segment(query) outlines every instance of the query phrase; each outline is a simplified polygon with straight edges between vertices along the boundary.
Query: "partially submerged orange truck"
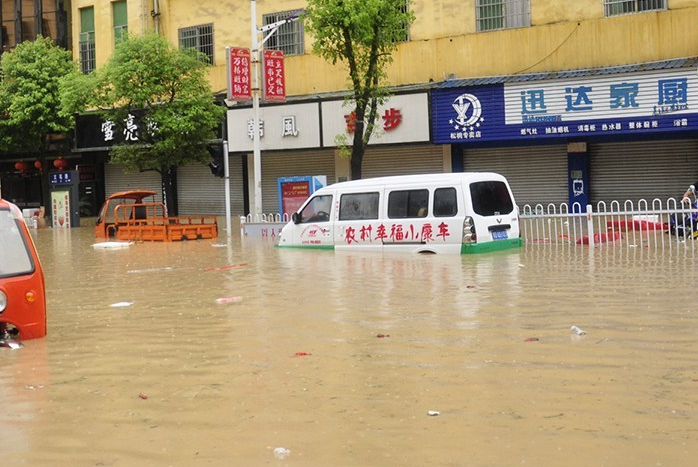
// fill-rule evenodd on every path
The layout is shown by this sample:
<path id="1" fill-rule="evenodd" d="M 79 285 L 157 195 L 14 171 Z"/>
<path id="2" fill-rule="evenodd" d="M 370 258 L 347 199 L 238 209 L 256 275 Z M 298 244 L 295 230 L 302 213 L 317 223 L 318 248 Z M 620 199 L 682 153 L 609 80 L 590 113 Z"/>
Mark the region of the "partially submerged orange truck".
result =
<path id="1" fill-rule="evenodd" d="M 154 196 L 156 192 L 149 190 L 132 190 L 116 193 L 108 197 L 100 210 L 95 229 L 96 238 L 112 239 L 130 241 L 173 241 L 217 238 L 218 233 L 217 216 L 196 216 L 168 217 L 163 202 L 145 202 L 144 199 Z"/>

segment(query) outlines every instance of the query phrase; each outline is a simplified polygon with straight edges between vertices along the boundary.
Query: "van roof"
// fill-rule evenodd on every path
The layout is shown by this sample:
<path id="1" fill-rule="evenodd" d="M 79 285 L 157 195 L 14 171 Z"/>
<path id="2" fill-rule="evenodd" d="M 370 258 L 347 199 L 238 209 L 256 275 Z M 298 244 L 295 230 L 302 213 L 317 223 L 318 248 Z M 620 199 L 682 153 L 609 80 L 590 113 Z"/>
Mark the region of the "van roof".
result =
<path id="1" fill-rule="evenodd" d="M 327 186 L 326 188 L 338 189 L 345 188 L 359 188 L 363 186 L 369 187 L 379 185 L 405 185 L 431 183 L 446 183 L 455 184 L 465 182 L 484 180 L 506 180 L 501 174 L 490 172 L 456 172 L 454 173 L 441 173 L 391 176 L 370 178 L 340 182 Z"/>

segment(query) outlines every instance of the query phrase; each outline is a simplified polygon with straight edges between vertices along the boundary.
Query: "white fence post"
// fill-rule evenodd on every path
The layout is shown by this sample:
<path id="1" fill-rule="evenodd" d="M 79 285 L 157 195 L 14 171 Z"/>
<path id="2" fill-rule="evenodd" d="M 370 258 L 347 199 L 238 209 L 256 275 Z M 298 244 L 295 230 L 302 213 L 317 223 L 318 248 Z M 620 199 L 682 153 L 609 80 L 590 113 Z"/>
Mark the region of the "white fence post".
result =
<path id="1" fill-rule="evenodd" d="M 594 229 L 592 217 L 593 208 L 591 204 L 587 204 L 586 211 L 587 218 L 588 242 L 590 247 L 594 247 Z"/>

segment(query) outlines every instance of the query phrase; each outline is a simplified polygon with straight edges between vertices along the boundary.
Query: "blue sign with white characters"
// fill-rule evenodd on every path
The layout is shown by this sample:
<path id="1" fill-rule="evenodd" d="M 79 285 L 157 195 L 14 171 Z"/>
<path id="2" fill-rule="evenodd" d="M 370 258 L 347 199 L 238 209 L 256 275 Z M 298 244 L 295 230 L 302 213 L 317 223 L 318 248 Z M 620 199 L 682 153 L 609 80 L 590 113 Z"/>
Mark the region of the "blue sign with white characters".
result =
<path id="1" fill-rule="evenodd" d="M 698 129 L 698 77 L 695 72 L 683 69 L 658 72 L 631 73 L 569 79 L 534 81 L 456 88 L 443 87 L 434 91 L 432 113 L 434 143 L 470 143 L 507 140 L 534 140 L 542 138 L 581 138 L 594 136 L 625 135 Z"/>
<path id="2" fill-rule="evenodd" d="M 64 185 L 72 183 L 72 172 L 51 172 L 49 175 L 49 183 L 53 185 Z"/>

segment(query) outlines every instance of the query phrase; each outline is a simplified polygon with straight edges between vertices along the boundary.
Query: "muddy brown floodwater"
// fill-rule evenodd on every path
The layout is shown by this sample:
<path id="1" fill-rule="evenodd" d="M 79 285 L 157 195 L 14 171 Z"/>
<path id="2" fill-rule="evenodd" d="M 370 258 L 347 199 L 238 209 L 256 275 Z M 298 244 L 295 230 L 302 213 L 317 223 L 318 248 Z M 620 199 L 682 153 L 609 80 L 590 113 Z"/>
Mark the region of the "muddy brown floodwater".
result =
<path id="1" fill-rule="evenodd" d="M 413 467 L 435 466 L 694 467 L 698 458 L 698 320 L 695 257 L 691 250 L 660 251 L 544 246 L 477 256 L 399 256 L 276 249 L 267 241 L 204 241 L 165 244 L 143 243 L 112 251 L 94 249 L 91 226 L 64 231 L 38 230 L 35 238 L 45 269 L 48 300 L 48 337 L 24 342 L 22 349 L 0 348 L 0 466 L 156 466 L 378 466 Z M 573 324 L 587 332 L 580 337 L 569 331 Z"/>

